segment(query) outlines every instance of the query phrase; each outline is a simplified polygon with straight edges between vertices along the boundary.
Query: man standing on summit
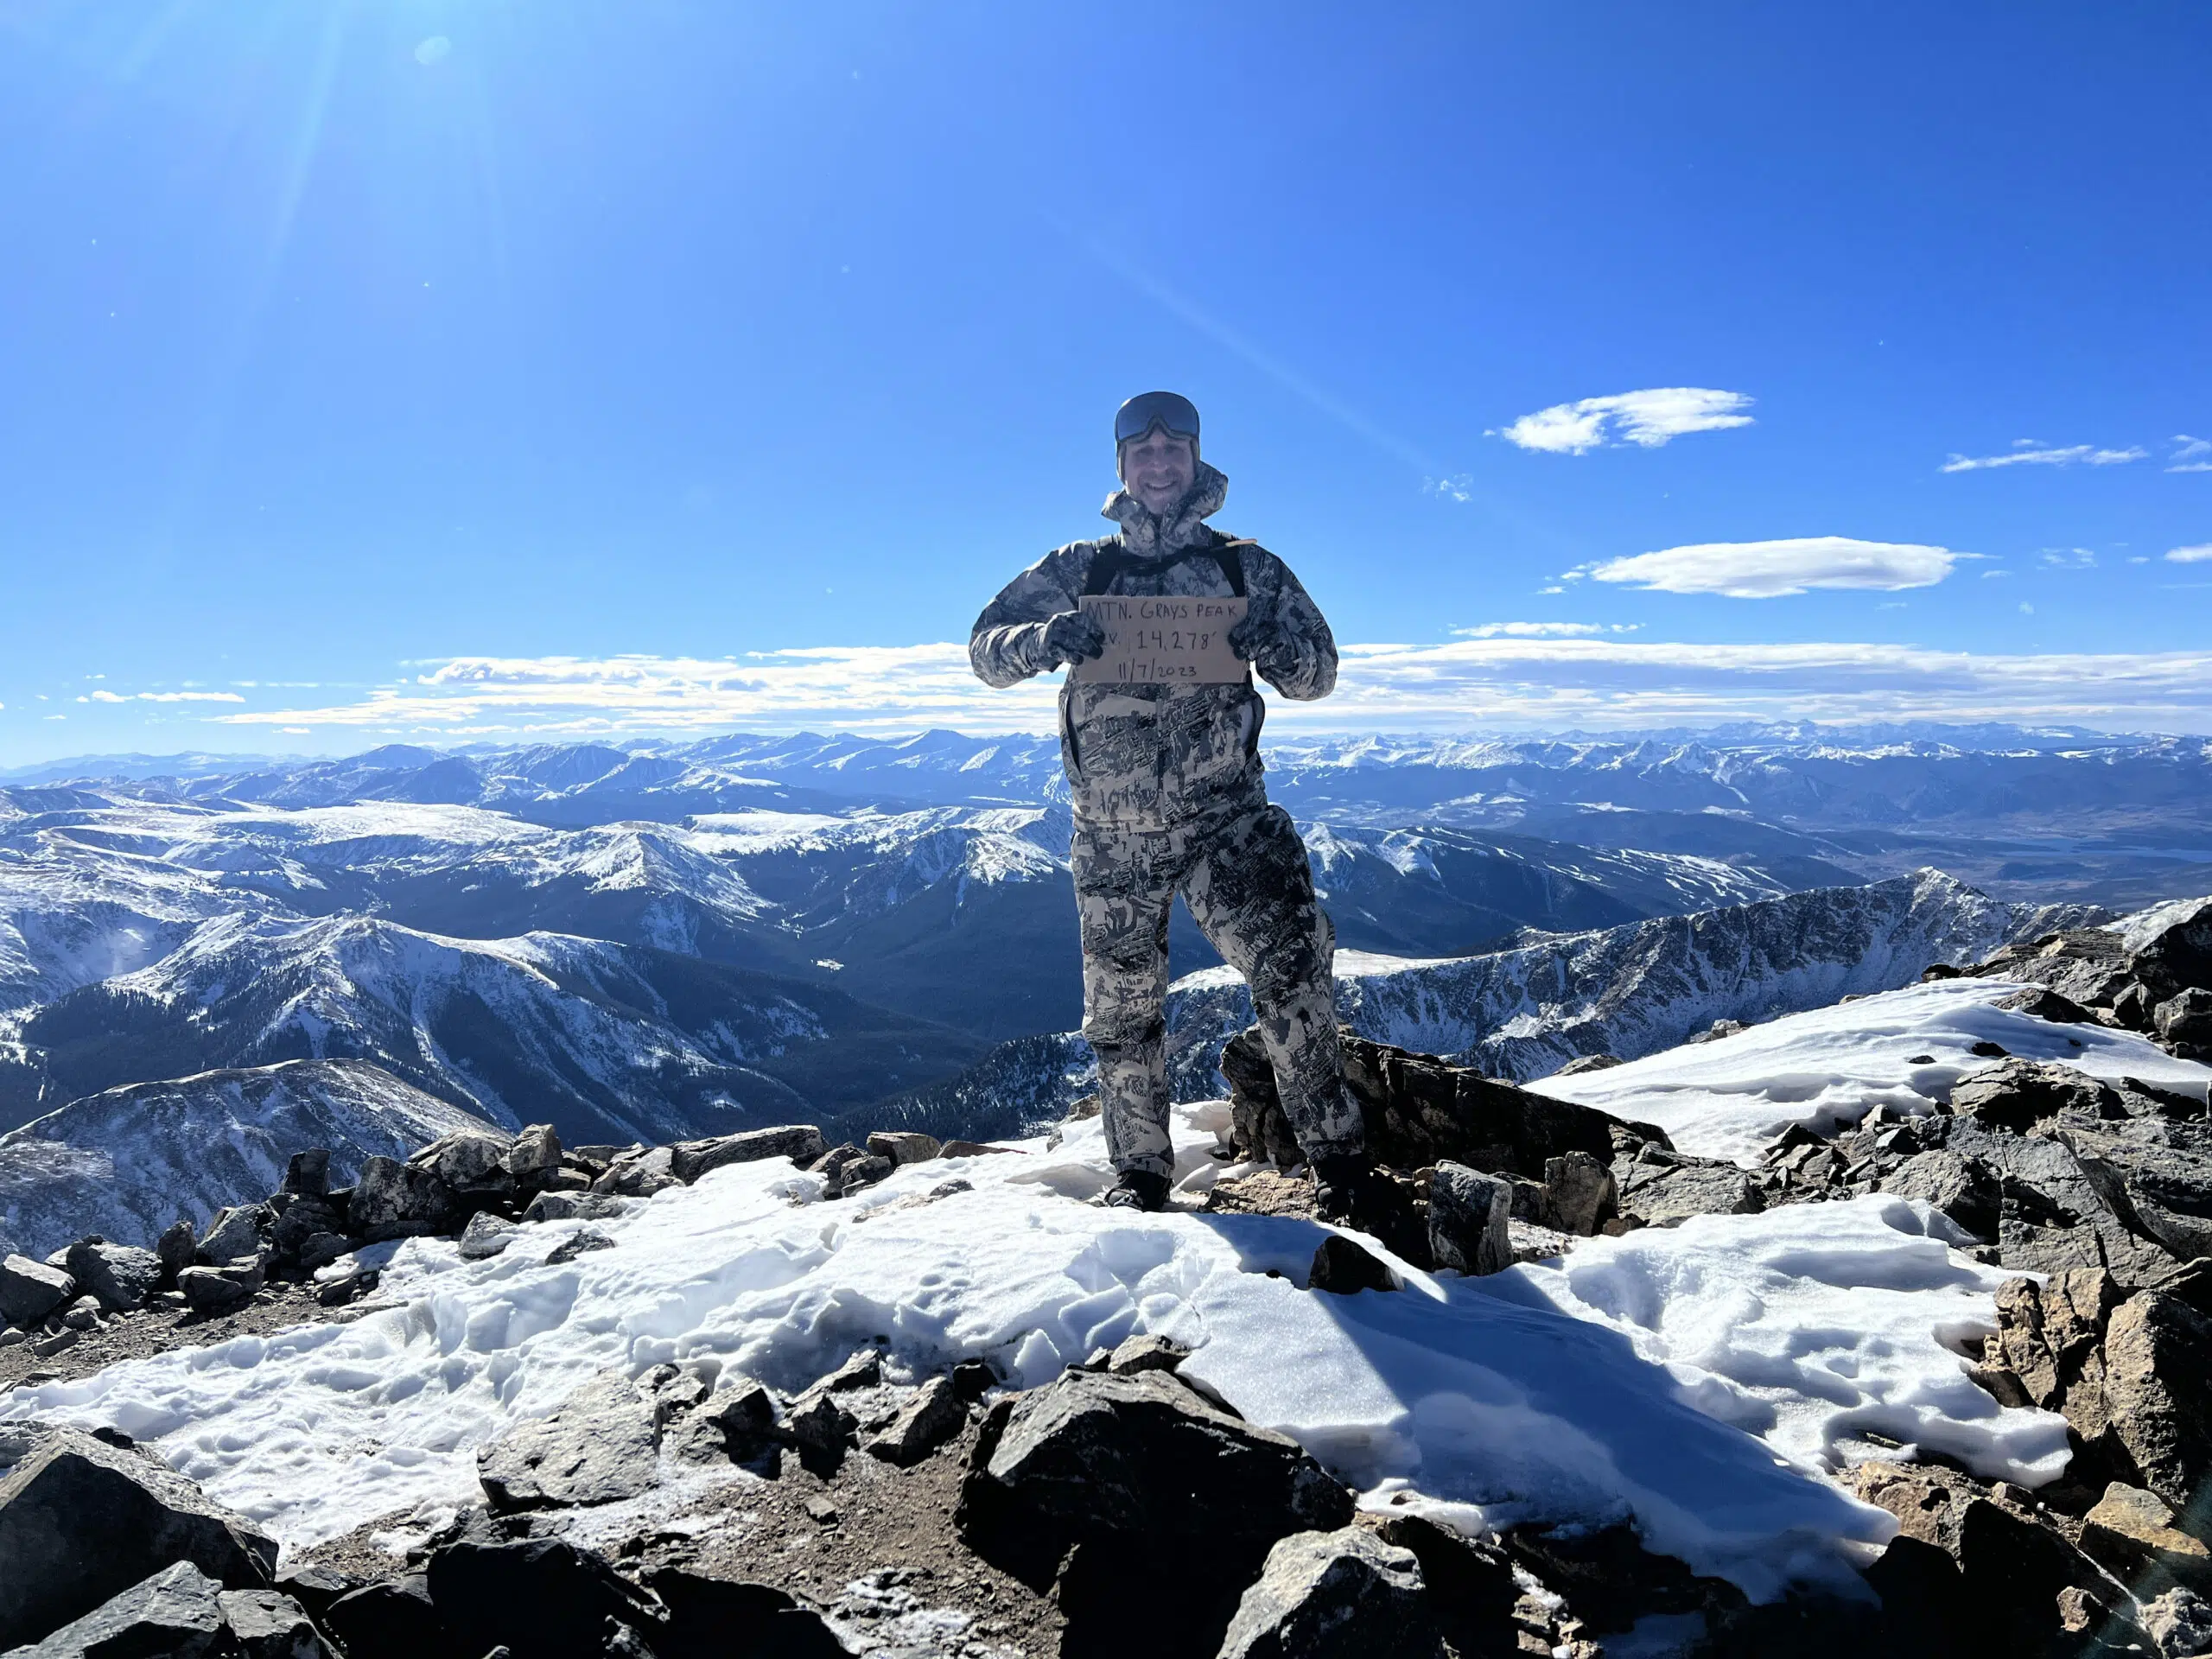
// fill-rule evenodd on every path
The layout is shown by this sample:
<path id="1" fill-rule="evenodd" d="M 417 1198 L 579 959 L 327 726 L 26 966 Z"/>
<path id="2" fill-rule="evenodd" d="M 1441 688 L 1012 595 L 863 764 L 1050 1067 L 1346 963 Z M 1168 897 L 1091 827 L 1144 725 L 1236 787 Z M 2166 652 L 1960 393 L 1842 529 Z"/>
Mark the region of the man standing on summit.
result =
<path id="1" fill-rule="evenodd" d="M 1313 1168 L 1323 1217 L 1363 1223 L 1382 1201 L 1365 1154 L 1363 1122 L 1344 1084 L 1333 998 L 1333 928 L 1316 900 L 1306 852 L 1287 813 L 1266 800 L 1257 747 L 1265 707 L 1247 674 L 1231 683 L 1172 684 L 1068 682 L 1059 696 L 1060 739 L 1075 813 L 1071 865 L 1078 904 L 1084 981 L 1084 1034 L 1097 1057 L 1105 1139 L 1119 1177 L 1107 1204 L 1152 1211 L 1166 1205 L 1172 1166 L 1164 1045 L 1169 913 L 1178 891 L 1211 944 L 1248 980 L 1287 1116 Z M 1199 415 L 1183 396 L 1155 391 L 1128 400 L 1116 415 L 1117 468 L 1124 485 L 1103 506 L 1119 533 L 1061 547 L 1015 578 L 981 613 L 970 638 L 976 674 L 995 689 L 1102 654 L 1105 635 L 1079 603 L 1084 595 L 1243 597 L 1248 614 L 1228 635 L 1230 647 L 1287 697 L 1312 701 L 1333 689 L 1338 658 L 1330 627 L 1283 562 L 1251 542 L 1230 539 L 1205 522 L 1224 501 L 1226 477 L 1199 458 Z"/>

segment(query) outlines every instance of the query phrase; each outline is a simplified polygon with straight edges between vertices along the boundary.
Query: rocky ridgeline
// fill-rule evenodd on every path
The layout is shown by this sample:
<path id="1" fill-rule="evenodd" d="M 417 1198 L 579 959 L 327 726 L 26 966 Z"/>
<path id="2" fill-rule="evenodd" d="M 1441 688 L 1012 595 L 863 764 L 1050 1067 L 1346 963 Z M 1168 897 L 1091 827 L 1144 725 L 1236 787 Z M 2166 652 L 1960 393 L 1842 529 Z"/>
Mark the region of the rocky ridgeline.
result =
<path id="1" fill-rule="evenodd" d="M 307 1150 L 291 1158 L 282 1188 L 262 1202 L 222 1209 L 204 1230 L 180 1218 L 149 1250 L 88 1236 L 39 1261 L 12 1255 L 0 1259 L 0 1348 L 28 1342 L 41 1358 L 62 1354 L 85 1334 L 130 1314 L 163 1310 L 206 1318 L 236 1313 L 272 1287 L 307 1287 L 324 1306 L 344 1306 L 375 1287 L 378 1271 L 363 1256 L 368 1246 L 418 1236 L 458 1236 L 461 1255 L 473 1260 L 499 1253 L 523 1224 L 620 1215 L 633 1201 L 734 1163 L 787 1157 L 825 1178 L 824 1196 L 832 1198 L 880 1180 L 901 1162 L 981 1147 L 906 1131 L 869 1136 L 868 1145 L 826 1147 L 820 1129 L 810 1125 L 782 1126 L 662 1147 L 563 1147 L 551 1126 L 535 1125 L 512 1137 L 468 1130 L 443 1137 L 402 1160 L 369 1157 L 353 1187 L 328 1187 L 329 1151 Z M 591 1233 L 570 1243 L 588 1249 Z"/>

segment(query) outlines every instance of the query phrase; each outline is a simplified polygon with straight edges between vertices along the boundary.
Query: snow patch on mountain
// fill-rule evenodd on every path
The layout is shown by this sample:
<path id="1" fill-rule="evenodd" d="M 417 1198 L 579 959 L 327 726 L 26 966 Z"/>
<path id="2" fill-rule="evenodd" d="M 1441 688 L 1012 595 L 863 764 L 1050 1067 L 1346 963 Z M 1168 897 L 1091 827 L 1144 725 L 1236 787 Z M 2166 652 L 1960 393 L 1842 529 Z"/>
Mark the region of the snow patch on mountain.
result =
<path id="1" fill-rule="evenodd" d="M 1935 1113 L 1961 1078 L 1999 1062 L 1971 1052 L 1978 1043 L 1996 1043 L 2012 1057 L 2062 1063 L 2110 1081 L 2133 1077 L 2171 1091 L 2206 1098 L 2212 1068 L 2175 1058 L 2139 1034 L 2096 1026 L 2060 1024 L 1993 1005 L 2022 987 L 1997 978 L 1938 981 L 1780 1019 L 1725 1038 L 1677 1048 L 1602 1071 L 1529 1084 L 1537 1092 L 1587 1104 L 1626 1119 L 1658 1124 L 1681 1151 L 1753 1164 L 1760 1150 L 1794 1123 L 1827 1137 L 1853 1124 L 1878 1105 L 1916 1116 Z"/>
<path id="2" fill-rule="evenodd" d="M 485 1120 L 359 1060 L 301 1060 L 119 1087 L 76 1102 L 0 1137 L 0 1249 L 40 1257 L 90 1232 L 127 1244 L 148 1245 L 181 1214 L 202 1227 L 226 1205 L 252 1201 L 277 1189 L 292 1154 L 315 1147 L 331 1149 L 333 1184 L 349 1184 L 368 1155 L 402 1157 L 433 1139 L 465 1128 L 492 1129 Z"/>
<path id="3" fill-rule="evenodd" d="M 496 1259 L 464 1263 L 451 1240 L 410 1240 L 395 1251 L 380 1291 L 388 1305 L 345 1325 L 318 1325 L 125 1363 L 80 1380 L 21 1388 L 0 1401 L 0 1416 L 121 1428 L 297 1550 L 378 1516 L 467 1502 L 476 1493 L 474 1450 L 603 1370 L 678 1363 L 727 1389 L 746 1377 L 792 1390 L 825 1374 L 861 1345 L 886 1340 L 895 1375 L 916 1376 L 981 1357 L 1017 1387 L 1043 1383 L 1097 1346 L 1156 1332 L 1194 1350 L 1185 1367 L 1253 1420 L 1292 1433 L 1377 1503 L 1408 1487 L 1494 1521 L 1599 1523 L 1631 1516 L 1648 1543 L 1767 1599 L 1808 1578 L 1844 1582 L 1842 1562 L 1888 1538 L 1895 1524 L 1823 1478 L 1869 1446 L 1867 1430 L 1945 1451 L 1983 1474 L 2038 1484 L 2064 1461 L 2065 1425 L 2049 1413 L 2005 1409 L 1967 1382 L 1951 1344 L 1993 1328 L 1993 1290 L 2002 1276 L 1946 1249 L 1942 1224 L 1914 1201 L 1878 1198 L 1699 1224 L 1618 1243 L 1594 1242 L 1561 1268 L 1523 1268 L 1477 1281 L 1402 1268 L 1405 1292 L 1321 1297 L 1299 1288 L 1322 1230 L 1297 1218 L 1118 1212 L 1074 1202 L 1109 1179 L 1096 1123 L 1047 1147 L 906 1166 L 855 1201 L 820 1205 L 821 1181 L 782 1164 L 731 1166 L 595 1224 L 615 1245 L 557 1264 L 548 1255 L 581 1224 L 535 1226 Z M 1177 1113 L 1179 1162 L 1205 1165 L 1222 1109 L 1205 1103 Z M 1816 1349 L 1788 1343 L 1783 1319 L 1823 1333 Z M 1773 1313 L 1713 1320 L 1758 1297 Z"/>
<path id="4" fill-rule="evenodd" d="M 1519 1080 L 1547 1075 L 1581 1054 L 1636 1058 L 1675 1046 L 1722 1020 L 1751 1023 L 1910 983 L 1934 962 L 1974 963 L 2011 939 L 2103 918 L 2085 907 L 2032 907 L 1999 903 L 1936 870 L 1859 887 L 1820 889 L 1600 931 L 1547 938 L 1519 949 L 1465 958 L 1423 961 L 1339 955 L 1338 1017 L 1363 1036 L 1466 1063 L 1488 1075 Z M 1179 979 L 1171 991 L 1171 1043 L 1182 1053 L 1213 1049 L 1251 1020 L 1249 990 L 1230 969 L 1215 969 Z"/>

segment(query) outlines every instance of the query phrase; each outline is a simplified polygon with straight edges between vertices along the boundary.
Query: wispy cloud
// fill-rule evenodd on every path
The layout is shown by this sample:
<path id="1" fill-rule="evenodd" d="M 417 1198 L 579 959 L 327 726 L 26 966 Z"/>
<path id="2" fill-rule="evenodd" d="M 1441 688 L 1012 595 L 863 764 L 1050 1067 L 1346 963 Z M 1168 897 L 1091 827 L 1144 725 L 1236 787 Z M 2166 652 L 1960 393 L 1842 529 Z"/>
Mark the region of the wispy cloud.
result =
<path id="1" fill-rule="evenodd" d="M 183 691 L 163 692 L 144 691 L 133 694 L 119 694 L 102 689 L 78 697 L 77 701 L 115 704 L 137 701 L 160 703 L 202 702 L 243 703 L 246 698 L 232 692 Z"/>
<path id="2" fill-rule="evenodd" d="M 1423 484 L 1424 491 L 1458 503 L 1465 503 L 1472 499 L 1472 479 L 1471 474 L 1461 474 L 1442 478 L 1425 479 Z"/>
<path id="3" fill-rule="evenodd" d="M 2044 549 L 2039 555 L 2040 563 L 2048 567 L 2060 569 L 2084 569 L 2095 567 L 2097 561 L 2096 554 L 2089 549 Z"/>
<path id="4" fill-rule="evenodd" d="M 2169 463 L 2165 470 L 2171 473 L 2212 473 L 2212 441 L 2177 434 L 2172 441 L 2177 447 L 2168 459 Z"/>
<path id="5" fill-rule="evenodd" d="M 1510 621 L 1489 623 L 1448 631 L 1456 637 L 1477 639 L 1503 638 L 1524 639 L 1595 637 L 1630 632 L 1639 630 L 1643 624 L 1608 625 L 1562 621 Z"/>
<path id="6" fill-rule="evenodd" d="M 1813 588 L 1892 591 L 1935 585 L 1950 575 L 1956 562 L 1976 556 L 1935 546 L 1878 543 L 1829 537 L 1688 545 L 1616 559 L 1567 573 L 1570 577 L 1587 575 L 1598 581 L 1678 594 L 1710 594 L 1741 598 L 1764 598 L 1801 594 Z"/>
<path id="7" fill-rule="evenodd" d="M 2019 466 L 2071 467 L 2076 465 L 2100 467 L 2127 463 L 2145 458 L 2149 452 L 2139 447 L 2116 449 L 2085 444 L 2061 447 L 2042 445 L 2034 439 L 2019 439 L 2008 452 L 1991 456 L 1970 457 L 1954 453 L 1940 468 L 1944 474 Z"/>
<path id="8" fill-rule="evenodd" d="M 1347 645 L 1337 696 L 1314 704 L 1274 701 L 1269 724 L 1313 730 L 1602 729 L 1751 719 L 2047 721 L 2212 732 L 2212 650 L 2145 653 L 1990 654 L 1873 643 L 1721 644 L 1501 635 L 1427 645 Z M 950 643 L 899 648 L 827 648 L 715 662 L 639 657 L 601 659 L 465 658 L 349 704 L 213 715 L 232 725 L 342 729 L 447 739 L 681 734 L 716 730 L 903 732 L 933 725 L 977 732 L 1049 731 L 1054 718 L 1054 682 L 1039 679 L 1007 693 L 988 690 L 970 675 L 964 646 Z"/>
<path id="9" fill-rule="evenodd" d="M 2180 563 L 2190 563 L 2212 562 L 2212 543 L 2177 547 L 2168 551 L 2164 556 L 2167 561 Z"/>
<path id="10" fill-rule="evenodd" d="M 1597 448 L 1625 443 L 1653 448 L 1686 434 L 1751 425 L 1747 410 L 1755 400 L 1745 393 L 1702 388 L 1677 387 L 1648 389 L 1559 404 L 1522 416 L 1494 434 L 1521 448 L 1548 453 L 1581 454 Z"/>

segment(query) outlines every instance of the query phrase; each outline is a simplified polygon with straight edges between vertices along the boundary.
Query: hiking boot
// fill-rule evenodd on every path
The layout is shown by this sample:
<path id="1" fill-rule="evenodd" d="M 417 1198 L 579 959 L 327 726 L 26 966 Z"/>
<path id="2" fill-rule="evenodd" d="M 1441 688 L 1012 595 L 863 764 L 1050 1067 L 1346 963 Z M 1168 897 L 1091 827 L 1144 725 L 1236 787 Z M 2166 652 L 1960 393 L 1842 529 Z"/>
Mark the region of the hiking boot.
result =
<path id="1" fill-rule="evenodd" d="M 1164 1210 L 1167 1206 L 1168 1182 L 1166 1177 L 1141 1170 L 1132 1170 L 1119 1173 L 1115 1184 L 1103 1197 L 1103 1206 L 1154 1212 Z"/>
<path id="2" fill-rule="evenodd" d="M 1318 1220 L 1369 1234 L 1405 1261 L 1426 1268 L 1430 1262 L 1426 1230 L 1412 1202 L 1396 1181 L 1361 1154 L 1317 1159 L 1313 1166 L 1315 1182 L 1315 1212 Z"/>

